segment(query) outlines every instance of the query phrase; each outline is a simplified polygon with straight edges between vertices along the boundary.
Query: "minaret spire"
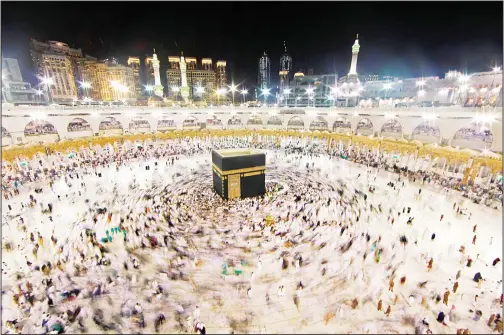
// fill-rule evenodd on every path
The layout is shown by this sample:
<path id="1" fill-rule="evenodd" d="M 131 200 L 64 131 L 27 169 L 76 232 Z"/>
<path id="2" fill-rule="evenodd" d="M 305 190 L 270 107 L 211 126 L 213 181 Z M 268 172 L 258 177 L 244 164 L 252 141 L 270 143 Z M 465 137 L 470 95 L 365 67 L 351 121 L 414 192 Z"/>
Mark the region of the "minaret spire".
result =
<path id="1" fill-rule="evenodd" d="M 283 44 L 284 42 L 284 50 L 286 54 L 287 52 L 286 43 L 284 39 Z"/>
<path id="2" fill-rule="evenodd" d="M 357 76 L 357 72 L 356 70 L 358 54 L 360 49 L 359 41 L 358 39 L 358 35 L 357 33 L 357 37 L 352 48 L 352 58 L 350 70 L 348 74 L 350 76 Z"/>
<path id="3" fill-rule="evenodd" d="M 188 102 L 189 92 L 189 88 L 187 82 L 187 67 L 185 59 L 183 53 L 183 51 L 181 51 L 180 67 L 181 81 L 180 93 L 186 104 Z"/>
<path id="4" fill-rule="evenodd" d="M 162 98 L 163 96 L 163 86 L 161 85 L 160 76 L 160 63 L 158 58 L 155 52 L 155 48 L 153 48 L 153 56 L 152 63 L 154 72 L 154 76 L 155 84 L 153 88 L 154 94 Z"/>

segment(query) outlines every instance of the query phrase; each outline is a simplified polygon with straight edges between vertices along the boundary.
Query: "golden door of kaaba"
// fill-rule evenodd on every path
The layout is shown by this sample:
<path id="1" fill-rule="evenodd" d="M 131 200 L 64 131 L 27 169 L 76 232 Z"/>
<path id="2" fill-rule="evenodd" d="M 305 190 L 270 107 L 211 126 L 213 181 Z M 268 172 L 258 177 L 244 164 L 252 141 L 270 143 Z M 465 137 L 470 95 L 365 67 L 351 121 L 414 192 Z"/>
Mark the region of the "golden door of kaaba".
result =
<path id="1" fill-rule="evenodd" d="M 240 174 L 235 174 L 233 175 L 229 175 L 228 178 L 228 198 L 231 199 L 237 198 L 241 197 L 241 181 Z"/>

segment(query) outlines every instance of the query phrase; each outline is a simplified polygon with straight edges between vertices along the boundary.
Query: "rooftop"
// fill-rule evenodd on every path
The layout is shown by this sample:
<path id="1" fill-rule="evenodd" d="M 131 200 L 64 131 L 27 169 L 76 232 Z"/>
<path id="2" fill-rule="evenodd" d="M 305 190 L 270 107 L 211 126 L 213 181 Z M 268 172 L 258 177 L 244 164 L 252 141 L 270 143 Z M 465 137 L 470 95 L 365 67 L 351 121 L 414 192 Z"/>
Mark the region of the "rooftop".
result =
<path id="1" fill-rule="evenodd" d="M 258 150 L 249 148 L 250 149 L 238 149 L 232 148 L 234 149 L 228 149 L 216 150 L 216 151 L 220 156 L 225 157 L 248 156 L 247 155 L 261 154 L 259 153 L 262 153 Z"/>

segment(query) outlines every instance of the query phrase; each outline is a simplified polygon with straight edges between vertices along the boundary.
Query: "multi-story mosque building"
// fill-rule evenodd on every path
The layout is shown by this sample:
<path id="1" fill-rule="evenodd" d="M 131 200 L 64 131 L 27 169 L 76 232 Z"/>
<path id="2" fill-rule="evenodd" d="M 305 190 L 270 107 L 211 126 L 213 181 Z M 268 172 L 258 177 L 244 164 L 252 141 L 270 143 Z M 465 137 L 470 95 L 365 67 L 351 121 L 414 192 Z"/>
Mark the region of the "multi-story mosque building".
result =
<path id="1" fill-rule="evenodd" d="M 458 105 L 468 107 L 502 107 L 502 67 L 494 67 L 492 71 L 469 74 L 464 74 L 457 71 L 448 71 L 443 79 L 436 76 L 400 79 L 396 77 L 384 77 L 379 79 L 377 75 L 358 76 L 357 63 L 360 47 L 358 36 L 352 47 L 352 56 L 350 69 L 347 75 L 339 78 L 334 74 L 306 75 L 302 72 L 297 72 L 289 83 L 287 90 L 281 90 L 289 93 L 282 95 L 278 104 L 294 107 L 354 107 L 358 106 L 363 108 L 380 107 L 437 106 L 447 106 Z"/>

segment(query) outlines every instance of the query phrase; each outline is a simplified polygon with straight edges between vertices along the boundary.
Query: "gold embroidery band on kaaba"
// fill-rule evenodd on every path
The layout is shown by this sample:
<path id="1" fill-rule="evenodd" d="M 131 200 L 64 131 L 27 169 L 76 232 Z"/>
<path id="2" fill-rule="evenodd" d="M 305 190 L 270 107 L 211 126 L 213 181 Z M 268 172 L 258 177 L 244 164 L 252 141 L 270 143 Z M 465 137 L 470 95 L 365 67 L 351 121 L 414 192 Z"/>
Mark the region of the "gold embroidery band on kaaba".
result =
<path id="1" fill-rule="evenodd" d="M 215 164 L 212 164 L 213 170 L 222 176 L 235 174 L 244 173 L 248 173 L 260 171 L 263 171 L 267 168 L 264 166 L 259 166 L 248 168 L 239 169 L 223 171 L 218 168 Z"/>
<path id="2" fill-rule="evenodd" d="M 259 175 L 263 173 L 263 171 L 258 171 L 256 172 L 252 172 L 243 174 L 243 177 L 247 177 L 252 176 Z"/>

